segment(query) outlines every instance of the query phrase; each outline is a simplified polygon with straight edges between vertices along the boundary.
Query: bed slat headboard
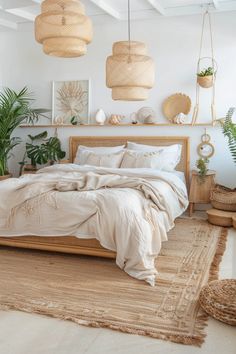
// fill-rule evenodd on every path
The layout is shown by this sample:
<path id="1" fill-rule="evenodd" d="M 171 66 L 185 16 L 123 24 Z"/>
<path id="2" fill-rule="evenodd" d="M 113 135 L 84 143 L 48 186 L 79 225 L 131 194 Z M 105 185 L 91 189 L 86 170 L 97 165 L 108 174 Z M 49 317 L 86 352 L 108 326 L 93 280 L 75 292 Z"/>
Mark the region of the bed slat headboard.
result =
<path id="1" fill-rule="evenodd" d="M 104 136 L 106 137 L 96 136 L 91 137 L 89 136 L 70 136 L 70 162 L 73 162 L 76 155 L 77 149 L 79 145 L 83 145 L 91 147 L 97 147 L 101 146 L 106 147 L 122 145 L 126 145 L 127 141 L 135 142 L 141 144 L 151 145 L 156 146 L 166 146 L 174 144 L 182 144 L 182 156 L 179 164 L 176 169 L 185 173 L 186 181 L 189 182 L 189 173 L 190 151 L 190 146 L 189 137 L 180 137 L 176 136 L 172 137 L 144 136 Z"/>

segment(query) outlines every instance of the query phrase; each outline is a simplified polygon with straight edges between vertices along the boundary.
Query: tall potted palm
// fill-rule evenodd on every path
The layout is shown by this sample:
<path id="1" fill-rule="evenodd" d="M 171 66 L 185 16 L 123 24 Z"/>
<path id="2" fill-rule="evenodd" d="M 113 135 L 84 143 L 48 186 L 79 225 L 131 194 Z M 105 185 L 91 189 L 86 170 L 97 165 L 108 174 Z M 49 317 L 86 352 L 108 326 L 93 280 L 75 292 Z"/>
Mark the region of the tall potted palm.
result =
<path id="1" fill-rule="evenodd" d="M 25 87 L 18 93 L 9 88 L 5 88 L 0 94 L 0 180 L 10 177 L 8 170 L 7 163 L 10 156 L 14 147 L 18 145 L 22 140 L 18 137 L 12 137 L 14 130 L 23 122 L 31 123 L 32 124 L 37 121 L 40 115 L 45 115 L 43 114 L 49 111 L 45 109 L 35 109 L 31 107 L 34 100 L 29 92 L 27 87 Z"/>

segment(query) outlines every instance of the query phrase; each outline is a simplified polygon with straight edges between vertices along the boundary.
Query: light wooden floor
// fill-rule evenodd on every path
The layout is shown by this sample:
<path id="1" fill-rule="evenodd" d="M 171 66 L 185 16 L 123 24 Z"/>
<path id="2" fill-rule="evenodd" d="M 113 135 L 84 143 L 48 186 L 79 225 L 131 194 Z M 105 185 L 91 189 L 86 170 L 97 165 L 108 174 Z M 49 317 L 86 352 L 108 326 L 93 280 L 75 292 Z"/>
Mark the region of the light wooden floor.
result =
<path id="1" fill-rule="evenodd" d="M 61 321 L 37 315 L 33 315 L 20 312 L 11 311 L 9 312 L 0 312 L 0 354 L 108 354 L 162 354 L 166 353 L 171 354 L 220 354 L 224 353 L 231 354 L 236 354 L 236 328 L 211 319 L 207 328 L 207 336 L 206 341 L 200 349 L 195 347 L 182 345 L 146 337 L 124 334 L 106 329 L 89 328 L 77 325 L 68 321 Z M 221 263 L 220 278 L 236 278 L 236 230 L 230 229 L 226 252 Z"/>

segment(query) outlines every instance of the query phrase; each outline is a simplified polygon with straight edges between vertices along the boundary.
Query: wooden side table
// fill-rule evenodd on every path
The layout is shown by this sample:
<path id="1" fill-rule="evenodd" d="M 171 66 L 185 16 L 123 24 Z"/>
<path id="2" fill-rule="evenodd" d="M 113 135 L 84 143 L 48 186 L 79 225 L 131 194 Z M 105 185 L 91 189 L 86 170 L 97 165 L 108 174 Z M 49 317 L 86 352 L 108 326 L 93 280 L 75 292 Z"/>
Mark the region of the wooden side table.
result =
<path id="1" fill-rule="evenodd" d="M 197 171 L 192 171 L 192 175 L 190 187 L 189 200 L 189 216 L 191 216 L 194 211 L 194 205 L 197 204 L 206 204 L 210 203 L 210 192 L 213 187 L 214 187 L 215 183 L 215 176 L 216 172 L 214 171 L 209 170 L 206 175 L 207 176 L 201 177 L 199 176 Z"/>

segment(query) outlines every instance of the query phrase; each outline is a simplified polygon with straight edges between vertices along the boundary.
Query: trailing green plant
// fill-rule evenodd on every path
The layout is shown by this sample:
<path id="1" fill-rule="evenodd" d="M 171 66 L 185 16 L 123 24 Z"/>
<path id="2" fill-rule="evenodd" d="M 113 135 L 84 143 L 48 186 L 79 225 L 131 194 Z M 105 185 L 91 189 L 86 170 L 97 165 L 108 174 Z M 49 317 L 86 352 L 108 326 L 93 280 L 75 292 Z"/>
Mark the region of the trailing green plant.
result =
<path id="1" fill-rule="evenodd" d="M 229 149 L 231 153 L 234 162 L 236 165 L 236 124 L 232 122 L 232 117 L 235 111 L 235 107 L 231 107 L 228 111 L 226 115 L 226 118 L 221 123 L 224 136 L 228 138 L 228 143 Z"/>
<path id="2" fill-rule="evenodd" d="M 60 160 L 64 158 L 66 154 L 61 148 L 61 144 L 60 140 L 56 137 L 48 137 L 47 131 L 38 134 L 34 136 L 28 135 L 30 142 L 26 142 L 26 150 L 23 159 L 20 163 L 21 166 L 20 173 L 21 174 L 23 167 L 27 162 L 27 159 L 31 159 L 30 160 L 32 167 L 36 168 L 37 165 L 43 165 L 49 163 L 51 166 L 55 162 Z"/>
<path id="3" fill-rule="evenodd" d="M 12 137 L 14 130 L 18 127 L 24 122 L 31 124 L 37 121 L 40 115 L 44 116 L 44 114 L 50 110 L 32 108 L 31 106 L 34 100 L 28 90 L 25 86 L 19 93 L 17 93 L 9 88 L 5 88 L 0 94 L 0 177 L 8 173 L 7 163 L 10 156 L 14 147 L 18 145 L 22 140 L 18 137 Z"/>
<path id="4" fill-rule="evenodd" d="M 205 158 L 199 158 L 196 163 L 196 167 L 198 168 L 198 173 L 199 177 L 204 178 L 206 175 L 208 171 L 208 167 L 209 159 Z"/>
<path id="5" fill-rule="evenodd" d="M 213 67 L 209 67 L 204 69 L 200 72 L 196 74 L 199 76 L 202 77 L 214 75 L 214 71 Z"/>

